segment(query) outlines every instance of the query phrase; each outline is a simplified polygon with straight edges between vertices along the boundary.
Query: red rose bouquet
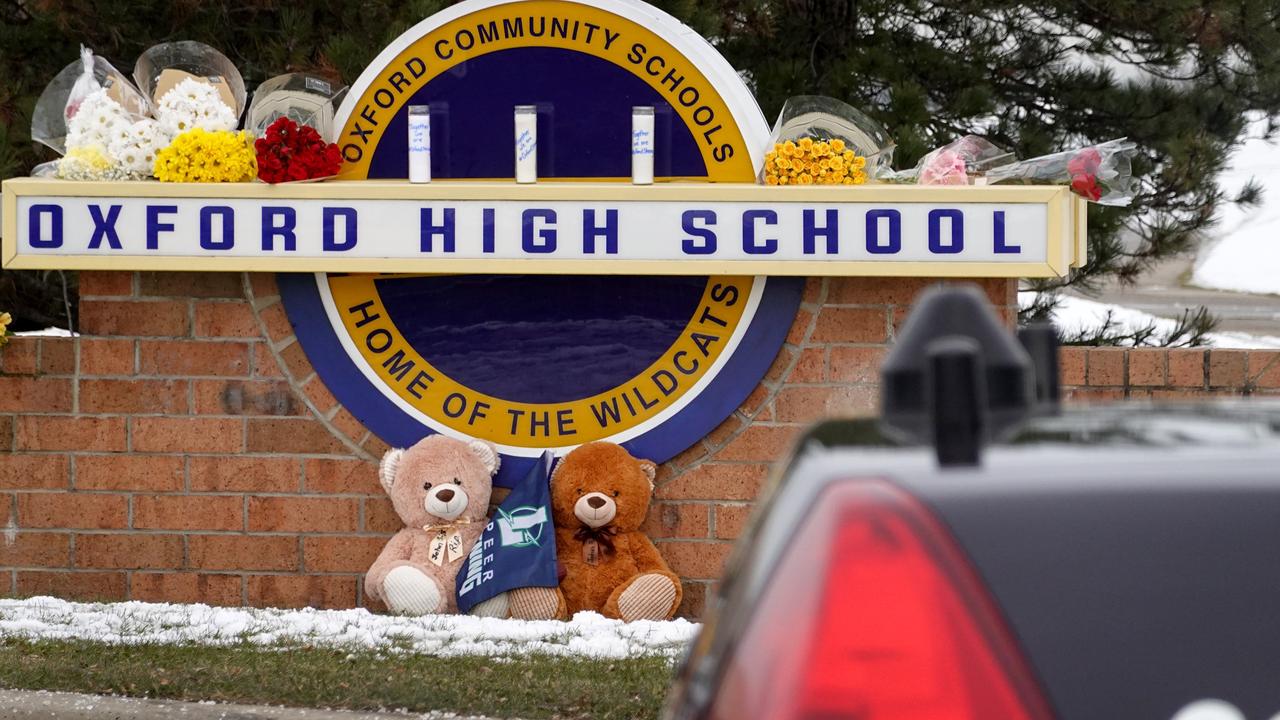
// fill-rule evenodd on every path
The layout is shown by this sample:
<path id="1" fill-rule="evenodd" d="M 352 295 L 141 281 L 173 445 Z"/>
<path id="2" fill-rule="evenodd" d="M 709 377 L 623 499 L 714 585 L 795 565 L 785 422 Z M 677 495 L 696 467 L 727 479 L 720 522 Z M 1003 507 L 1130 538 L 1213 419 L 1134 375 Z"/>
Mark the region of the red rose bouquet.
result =
<path id="1" fill-rule="evenodd" d="M 1008 183 L 1033 184 L 1067 184 L 1078 195 L 1092 202 L 1105 205 L 1128 205 L 1137 193 L 1138 183 L 1132 174 L 1131 157 L 1137 146 L 1123 138 L 1091 146 L 1017 162 L 990 170 L 987 175 L 989 184 Z"/>
<path id="2" fill-rule="evenodd" d="M 268 183 L 277 183 L 308 180 L 329 177 L 337 174 L 342 161 L 337 144 L 325 143 L 315 128 L 298 124 L 287 117 L 282 116 L 270 125 L 263 136 L 255 140 L 255 145 L 260 179 Z"/>

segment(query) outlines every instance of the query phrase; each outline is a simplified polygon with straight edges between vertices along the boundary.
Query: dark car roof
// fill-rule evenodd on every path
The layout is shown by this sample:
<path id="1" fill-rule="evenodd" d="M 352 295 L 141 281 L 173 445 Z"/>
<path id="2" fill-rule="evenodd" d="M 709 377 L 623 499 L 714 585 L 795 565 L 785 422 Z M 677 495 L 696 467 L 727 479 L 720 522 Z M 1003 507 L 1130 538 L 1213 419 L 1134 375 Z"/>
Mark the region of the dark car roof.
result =
<path id="1" fill-rule="evenodd" d="M 994 447 L 1014 445 L 1074 445 L 1152 447 L 1252 447 L 1263 450 L 1272 443 L 1280 445 L 1280 400 L 1237 399 L 1216 401 L 1173 403 L 1131 402 L 1092 406 L 1065 406 L 1057 414 L 1029 418 L 1008 436 L 997 440 Z M 878 418 L 826 421 L 812 428 L 802 440 L 816 442 L 826 447 L 902 447 L 909 444 L 885 429 Z"/>

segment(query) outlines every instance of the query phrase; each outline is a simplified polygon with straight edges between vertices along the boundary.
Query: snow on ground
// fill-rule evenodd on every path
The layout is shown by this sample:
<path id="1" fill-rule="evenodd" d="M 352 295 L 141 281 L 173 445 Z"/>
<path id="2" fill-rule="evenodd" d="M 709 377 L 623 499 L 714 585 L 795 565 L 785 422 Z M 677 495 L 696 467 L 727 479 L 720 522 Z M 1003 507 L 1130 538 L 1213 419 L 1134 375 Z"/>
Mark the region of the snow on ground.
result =
<path id="1" fill-rule="evenodd" d="M 682 619 L 663 622 L 640 621 L 625 623 L 588 612 L 580 613 L 569 621 L 531 621 L 460 616 L 399 617 L 373 614 L 365 610 L 285 610 L 132 602 L 103 604 L 71 602 L 48 597 L 0 600 L 0 638 L 39 640 L 86 640 L 115 645 L 156 644 L 221 646 L 247 644 L 272 647 L 312 646 L 350 651 L 403 652 L 441 656 L 473 655 L 499 657 L 535 654 L 612 659 L 651 656 L 674 658 L 680 655 L 701 626 Z"/>
<path id="2" fill-rule="evenodd" d="M 1062 334 L 1070 336 L 1082 331 L 1100 328 L 1105 322 L 1109 311 L 1115 329 L 1122 333 L 1146 327 L 1154 323 L 1158 333 L 1167 333 L 1177 325 L 1175 320 L 1156 316 L 1139 310 L 1063 294 L 1053 316 L 1053 322 Z M 1235 332 L 1216 332 L 1207 336 L 1210 345 L 1218 348 L 1280 349 L 1280 337 L 1253 335 Z M 1019 293 L 1019 303 L 1024 307 L 1029 306 L 1035 296 L 1034 292 L 1024 291 Z"/>
<path id="3" fill-rule="evenodd" d="M 42 330 L 14 332 L 13 335 L 23 337 L 75 337 L 79 335 L 64 328 L 50 327 Z"/>
<path id="4" fill-rule="evenodd" d="M 1230 206 L 1223 209 L 1215 232 L 1221 239 L 1202 250 L 1192 276 L 1192 284 L 1200 287 L 1266 294 L 1280 294 L 1280 141 L 1267 141 L 1260 138 L 1267 122 L 1264 116 L 1251 123 L 1249 138 L 1233 155 L 1229 166 L 1219 177 L 1219 185 L 1231 196 L 1251 178 L 1255 178 L 1264 190 L 1262 205 L 1251 209 Z"/>

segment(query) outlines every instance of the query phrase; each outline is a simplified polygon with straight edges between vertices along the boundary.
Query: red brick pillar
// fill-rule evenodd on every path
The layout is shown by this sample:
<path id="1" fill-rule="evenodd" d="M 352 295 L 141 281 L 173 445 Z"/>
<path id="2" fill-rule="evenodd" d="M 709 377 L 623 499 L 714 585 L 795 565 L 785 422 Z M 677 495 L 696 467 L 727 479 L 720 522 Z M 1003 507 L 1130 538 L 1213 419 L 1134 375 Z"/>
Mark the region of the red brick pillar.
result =
<path id="1" fill-rule="evenodd" d="M 311 371 L 282 312 L 272 277 L 211 273 L 81 273 L 81 338 L 15 338 L 0 354 L 0 514 L 10 530 L 0 548 L 0 591 L 17 595 L 48 594 L 88 599 L 199 600 L 216 604 L 350 607 L 360 603 L 360 577 L 393 528 L 394 517 L 374 477 L 373 459 L 383 447 L 333 400 Z"/>

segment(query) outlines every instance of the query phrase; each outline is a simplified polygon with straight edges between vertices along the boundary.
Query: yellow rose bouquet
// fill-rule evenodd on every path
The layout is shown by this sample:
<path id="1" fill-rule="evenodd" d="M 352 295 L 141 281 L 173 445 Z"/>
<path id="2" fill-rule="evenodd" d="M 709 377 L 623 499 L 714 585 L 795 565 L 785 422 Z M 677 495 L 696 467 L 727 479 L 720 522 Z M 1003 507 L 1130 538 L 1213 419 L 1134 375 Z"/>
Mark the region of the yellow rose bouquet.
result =
<path id="1" fill-rule="evenodd" d="M 847 148 L 843 140 L 837 138 L 827 141 L 804 137 L 797 142 L 789 140 L 776 144 L 772 150 L 765 154 L 764 179 L 768 185 L 848 184 L 864 184 L 868 178 L 865 172 L 866 159 Z"/>
<path id="2" fill-rule="evenodd" d="M 0 346 L 7 344 L 9 335 L 10 337 L 13 333 L 9 330 L 9 327 L 12 322 L 12 317 L 10 313 L 6 312 L 0 312 Z"/>
<path id="3" fill-rule="evenodd" d="M 182 133 L 168 146 L 157 152 L 154 171 L 155 178 L 163 182 L 249 182 L 255 180 L 258 171 L 255 151 L 251 137 L 245 131 L 209 131 L 197 127 Z"/>
<path id="4" fill-rule="evenodd" d="M 876 177 L 881 169 L 890 165 L 894 145 L 883 128 L 860 111 L 838 100 L 820 96 L 797 96 L 787 100 L 775 125 L 758 180 L 769 185 L 862 184 Z"/>

